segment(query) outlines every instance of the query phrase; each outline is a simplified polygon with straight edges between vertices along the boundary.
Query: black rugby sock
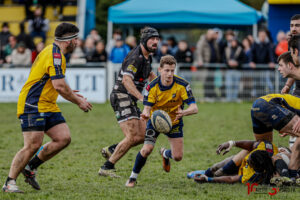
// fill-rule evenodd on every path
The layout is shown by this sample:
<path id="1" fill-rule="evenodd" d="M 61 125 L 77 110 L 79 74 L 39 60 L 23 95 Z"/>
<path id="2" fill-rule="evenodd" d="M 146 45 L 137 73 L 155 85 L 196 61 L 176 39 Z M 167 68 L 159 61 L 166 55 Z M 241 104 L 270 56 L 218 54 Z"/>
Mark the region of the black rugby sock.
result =
<path id="1" fill-rule="evenodd" d="M 115 144 L 112 145 L 108 147 L 110 148 L 108 148 L 111 153 L 113 153 L 118 144 L 119 143 Z"/>
<path id="2" fill-rule="evenodd" d="M 108 169 L 114 169 L 114 164 L 108 160 L 104 163 L 104 167 L 106 167 Z"/>
<path id="3" fill-rule="evenodd" d="M 289 173 L 287 164 L 281 159 L 279 159 L 275 161 L 275 163 L 276 171 L 281 175 L 279 176 L 289 177 Z"/>
<path id="4" fill-rule="evenodd" d="M 34 158 L 31 159 L 28 164 L 31 169 L 31 170 L 36 169 L 43 163 L 45 162 L 41 160 L 40 160 L 38 156 L 36 155 L 35 154 Z"/>

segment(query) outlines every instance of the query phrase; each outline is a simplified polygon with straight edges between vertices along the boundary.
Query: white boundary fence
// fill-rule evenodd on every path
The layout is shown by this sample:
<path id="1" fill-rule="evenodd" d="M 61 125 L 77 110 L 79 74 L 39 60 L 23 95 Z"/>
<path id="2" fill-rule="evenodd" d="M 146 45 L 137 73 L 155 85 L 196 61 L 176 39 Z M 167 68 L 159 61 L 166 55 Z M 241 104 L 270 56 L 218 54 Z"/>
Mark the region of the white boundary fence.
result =
<path id="1" fill-rule="evenodd" d="M 256 69 L 252 69 L 245 65 L 240 70 L 228 70 L 225 64 L 212 64 L 199 67 L 195 70 L 188 64 L 181 64 L 179 63 L 175 73 L 189 81 L 193 89 L 194 95 L 197 101 L 251 101 L 260 96 L 271 93 L 279 93 L 285 82 L 276 69 L 271 69 L 266 65 L 258 65 Z M 80 90 L 80 93 L 87 97 L 92 102 L 101 103 L 105 102 L 108 98 L 118 74 L 121 64 L 108 63 L 92 63 L 73 65 L 68 65 L 66 75 L 66 79 L 72 89 Z M 0 102 L 17 102 L 19 93 L 29 74 L 30 68 L 13 68 L 10 65 L 10 68 L 0 68 Z M 158 63 L 152 65 L 154 73 L 157 73 Z M 65 101 L 60 96 L 59 101 Z"/>

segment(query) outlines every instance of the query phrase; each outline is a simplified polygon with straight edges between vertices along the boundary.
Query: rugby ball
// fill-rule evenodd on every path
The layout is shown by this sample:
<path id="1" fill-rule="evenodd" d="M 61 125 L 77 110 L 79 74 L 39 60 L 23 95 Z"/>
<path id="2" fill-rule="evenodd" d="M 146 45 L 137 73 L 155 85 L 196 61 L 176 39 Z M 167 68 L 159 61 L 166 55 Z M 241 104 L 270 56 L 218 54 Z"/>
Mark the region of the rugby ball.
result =
<path id="1" fill-rule="evenodd" d="M 172 122 L 170 117 L 167 112 L 166 112 L 162 110 L 157 110 L 153 112 L 151 116 L 151 121 L 152 125 L 157 132 L 162 133 L 169 133 L 171 130 L 172 126 Z"/>

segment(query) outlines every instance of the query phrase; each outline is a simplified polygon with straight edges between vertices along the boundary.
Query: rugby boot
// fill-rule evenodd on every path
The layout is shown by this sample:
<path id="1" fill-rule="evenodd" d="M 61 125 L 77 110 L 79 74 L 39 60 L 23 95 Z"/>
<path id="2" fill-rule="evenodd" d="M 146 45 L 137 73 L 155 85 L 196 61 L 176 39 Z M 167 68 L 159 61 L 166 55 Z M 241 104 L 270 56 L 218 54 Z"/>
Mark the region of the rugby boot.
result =
<path id="1" fill-rule="evenodd" d="M 11 182 L 7 182 L 9 183 L 3 185 L 2 190 L 3 192 L 12 193 L 24 193 L 23 191 L 19 190 L 17 185 L 16 185 L 15 181 Z"/>
<path id="2" fill-rule="evenodd" d="M 138 183 L 137 182 L 136 178 L 129 178 L 126 182 L 125 186 L 129 188 L 131 188 L 136 187 L 134 186 Z"/>
<path id="3" fill-rule="evenodd" d="M 104 166 L 101 166 L 98 172 L 99 175 L 102 176 L 109 176 L 115 178 L 119 178 L 121 177 L 116 174 L 116 172 L 115 174 L 116 170 L 115 168 L 111 169 L 110 169 L 103 165 Z"/>
<path id="4" fill-rule="evenodd" d="M 196 170 L 198 171 L 194 171 L 187 173 L 187 178 L 190 179 L 194 179 L 195 175 L 200 174 L 200 175 L 205 174 L 205 170 Z"/>
<path id="5" fill-rule="evenodd" d="M 113 152 L 111 152 L 108 146 L 101 149 L 102 158 L 103 157 L 107 160 L 110 158 Z"/>
<path id="6" fill-rule="evenodd" d="M 170 172 L 170 168 L 171 166 L 169 158 L 165 158 L 163 155 L 163 154 L 166 149 L 165 148 L 161 148 L 160 151 L 160 155 L 162 156 L 163 162 L 163 168 L 165 172 Z"/>
<path id="7" fill-rule="evenodd" d="M 293 182 L 290 178 L 286 177 L 282 177 L 278 176 L 276 177 L 272 177 L 270 180 L 270 184 L 278 186 L 284 186 L 282 185 L 286 186 L 289 186 L 293 184 Z"/>
<path id="8" fill-rule="evenodd" d="M 25 178 L 25 182 L 32 186 L 34 189 L 39 190 L 40 190 L 40 186 L 39 186 L 38 182 L 37 182 L 35 177 L 36 177 L 37 170 L 30 170 L 29 166 L 27 166 L 22 170 L 22 174 L 23 174 Z"/>

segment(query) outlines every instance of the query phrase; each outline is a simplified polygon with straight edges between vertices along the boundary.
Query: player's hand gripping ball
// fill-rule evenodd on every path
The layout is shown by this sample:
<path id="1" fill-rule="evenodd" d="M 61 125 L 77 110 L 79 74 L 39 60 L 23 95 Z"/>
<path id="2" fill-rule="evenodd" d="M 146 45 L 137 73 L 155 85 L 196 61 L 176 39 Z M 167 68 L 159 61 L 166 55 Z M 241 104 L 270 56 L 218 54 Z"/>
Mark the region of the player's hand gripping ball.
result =
<path id="1" fill-rule="evenodd" d="M 153 112 L 151 116 L 151 122 L 155 130 L 160 133 L 169 133 L 171 130 L 172 126 L 172 122 L 170 116 L 165 111 L 161 110 L 157 110 Z"/>

